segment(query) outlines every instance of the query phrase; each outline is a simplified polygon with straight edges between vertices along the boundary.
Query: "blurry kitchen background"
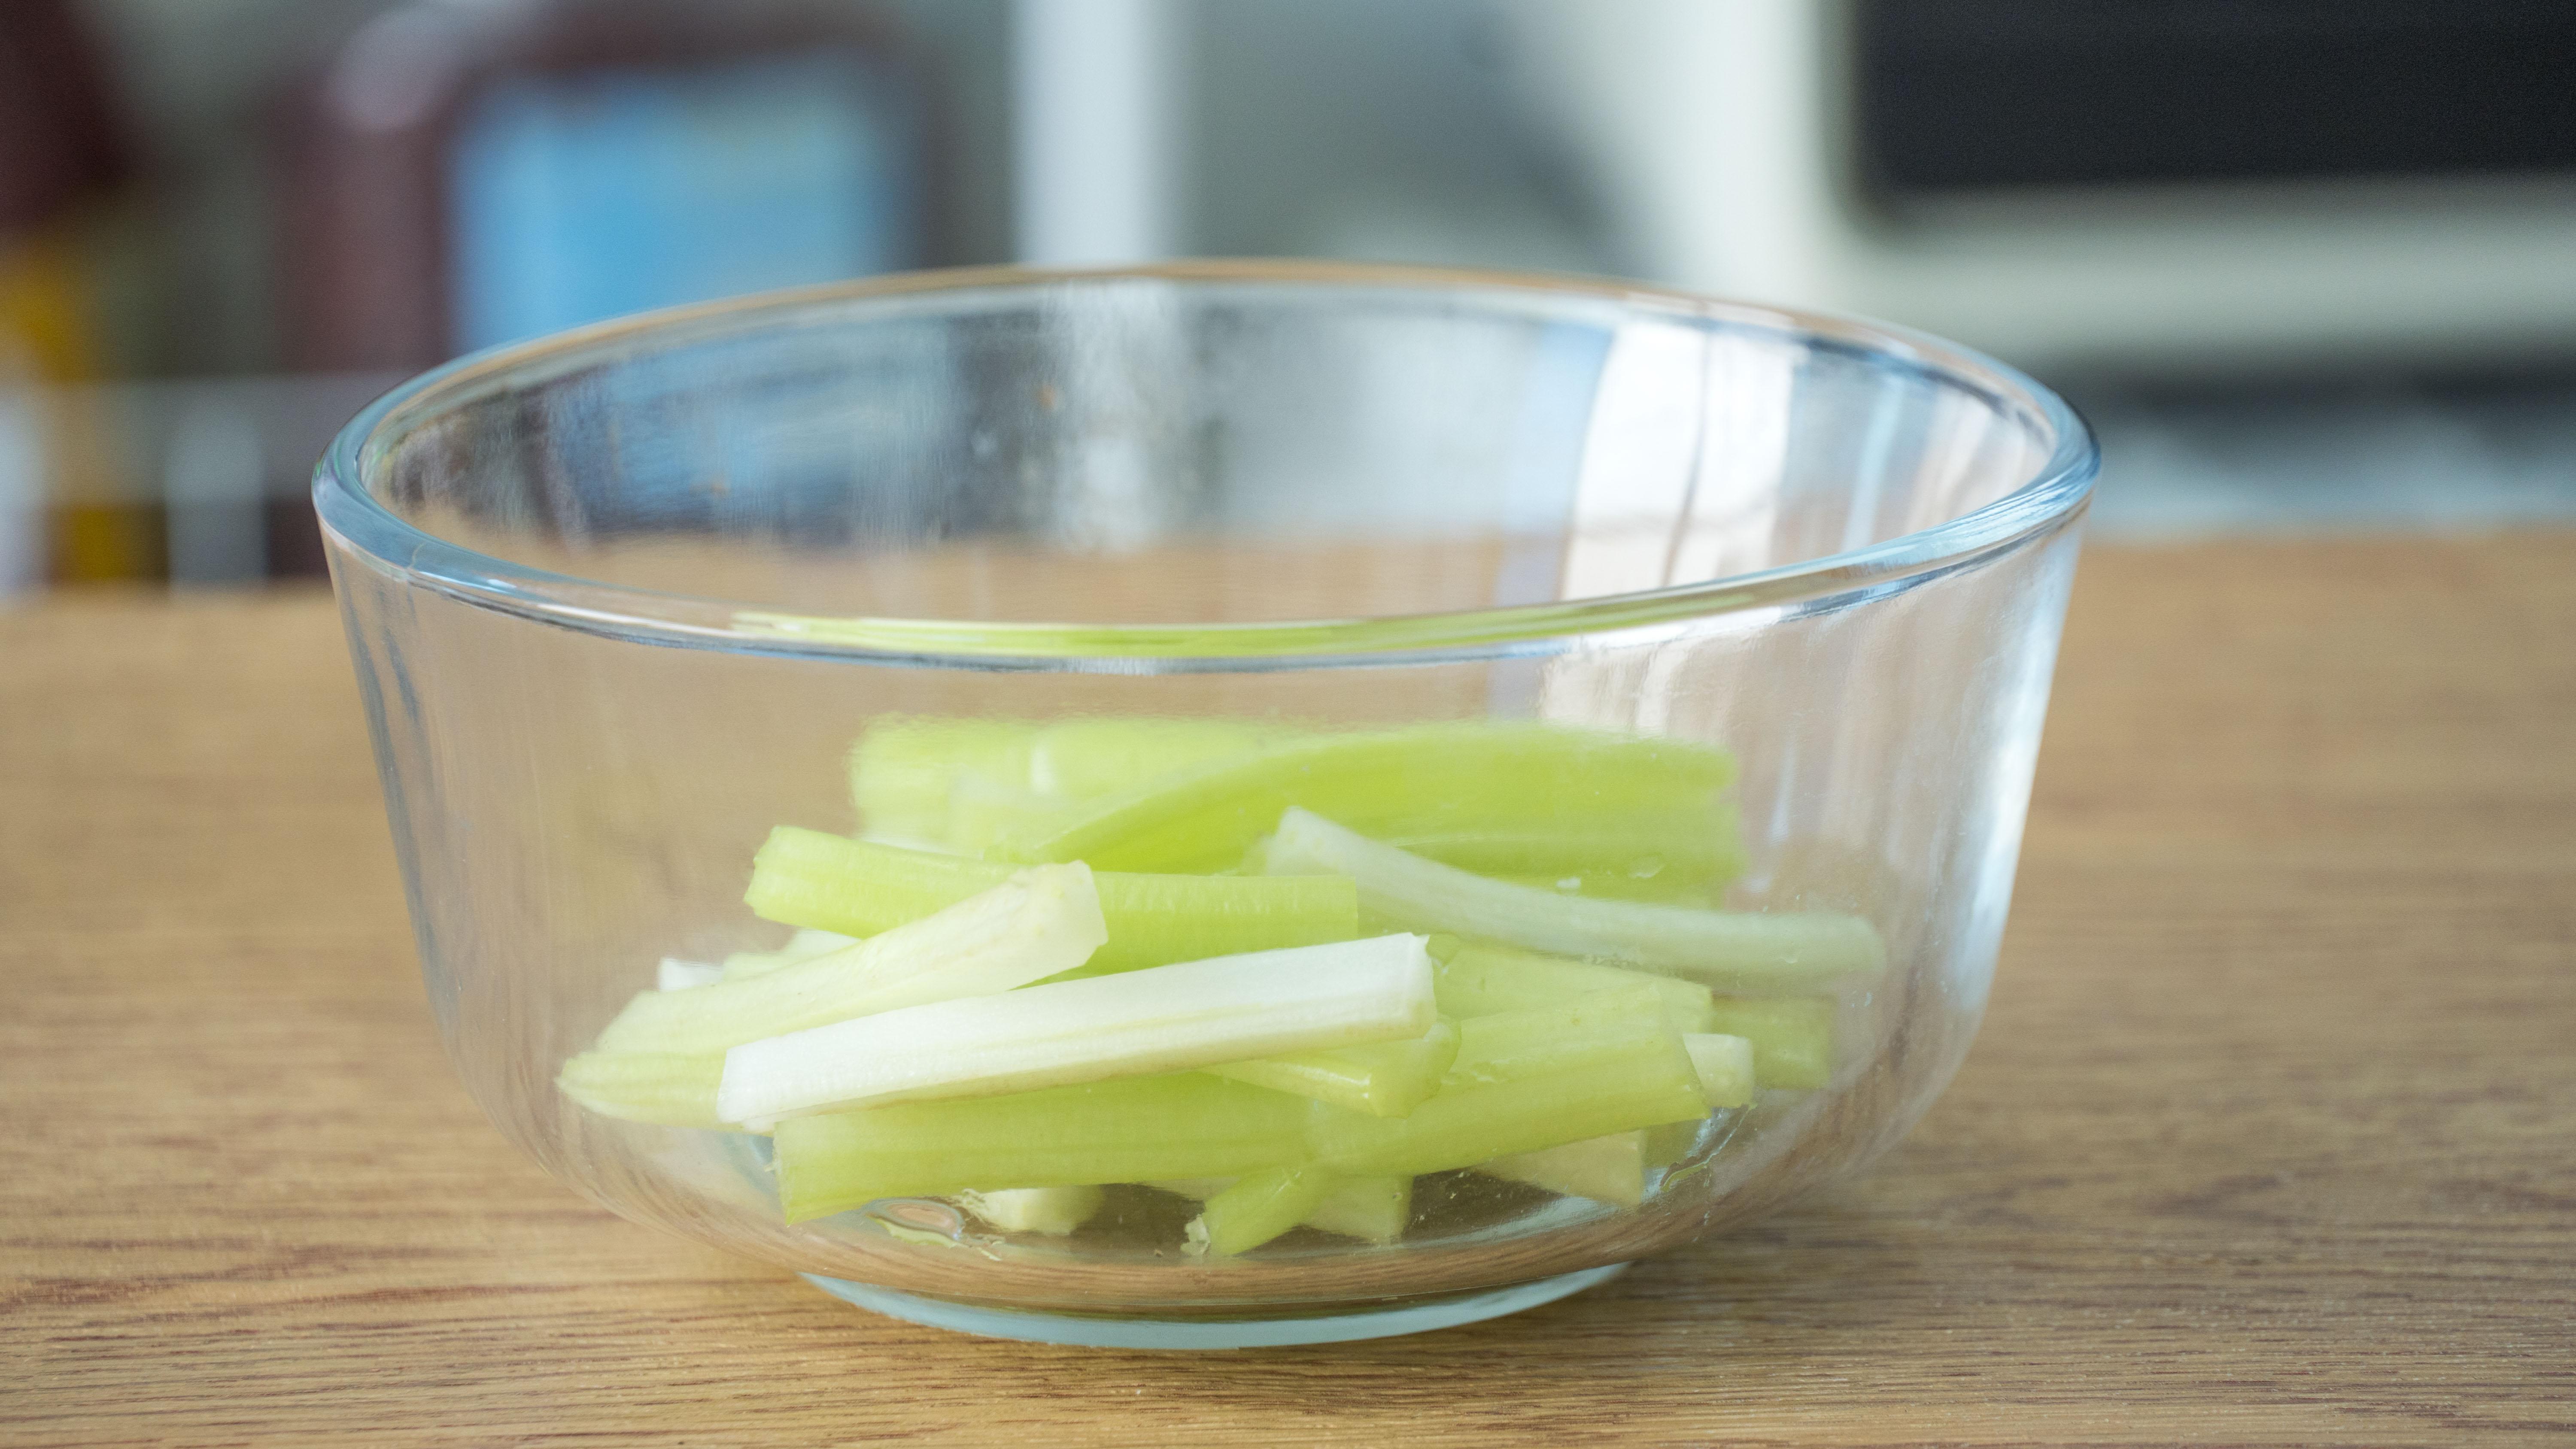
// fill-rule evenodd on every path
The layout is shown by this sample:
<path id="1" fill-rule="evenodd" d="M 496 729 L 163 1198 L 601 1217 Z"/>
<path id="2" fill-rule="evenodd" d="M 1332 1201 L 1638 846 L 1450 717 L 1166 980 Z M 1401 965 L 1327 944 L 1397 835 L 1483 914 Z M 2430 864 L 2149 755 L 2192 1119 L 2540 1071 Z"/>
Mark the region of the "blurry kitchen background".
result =
<path id="1" fill-rule="evenodd" d="M 919 266 L 1281 254 L 1607 273 L 1894 319 L 1980 345 L 2067 388 L 2101 427 L 2110 461 L 2096 528 L 2117 537 L 2576 521 L 2576 5 L 2559 0 L 816 0 L 0 0 L 0 595 L 114 579 L 216 587 L 320 572 L 305 479 L 336 425 L 398 377 L 471 349 L 651 306 Z"/>

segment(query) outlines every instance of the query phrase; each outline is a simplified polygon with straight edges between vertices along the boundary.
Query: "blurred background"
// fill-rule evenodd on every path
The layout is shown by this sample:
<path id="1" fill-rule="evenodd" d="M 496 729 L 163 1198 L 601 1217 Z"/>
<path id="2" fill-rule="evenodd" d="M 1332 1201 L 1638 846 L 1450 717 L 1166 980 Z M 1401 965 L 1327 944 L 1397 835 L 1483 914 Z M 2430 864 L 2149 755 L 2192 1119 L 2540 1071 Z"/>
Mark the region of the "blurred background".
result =
<path id="1" fill-rule="evenodd" d="M 1982 346 L 2068 390 L 2101 426 L 2110 463 L 2096 525 L 2107 536 L 2489 526 L 2576 519 L 2576 5 L 2554 0 L 958 0 L 954 0 L 0 0 L 0 596 L 101 581 L 223 588 L 321 572 L 305 478 L 338 423 L 393 380 L 468 350 L 652 306 L 920 266 L 1285 254 L 1605 273 L 1892 319 Z"/>

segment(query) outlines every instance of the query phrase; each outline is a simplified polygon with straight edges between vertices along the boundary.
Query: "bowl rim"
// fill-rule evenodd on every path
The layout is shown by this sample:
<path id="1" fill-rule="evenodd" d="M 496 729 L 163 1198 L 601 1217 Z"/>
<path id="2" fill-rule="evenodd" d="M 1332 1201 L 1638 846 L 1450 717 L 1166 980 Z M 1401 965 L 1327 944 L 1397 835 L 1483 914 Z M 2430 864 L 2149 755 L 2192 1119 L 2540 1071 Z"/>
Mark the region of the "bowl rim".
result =
<path id="1" fill-rule="evenodd" d="M 1718 616 L 1794 606 L 1830 607 L 1910 586 L 2012 550 L 2073 523 L 2088 501 L 2100 464 L 2093 433 L 2070 403 L 2022 372 L 1981 353 L 1901 326 L 1825 312 L 1732 300 L 1611 278 L 1322 261 L 1193 259 L 1143 265 L 1060 269 L 977 267 L 900 273 L 650 311 L 471 353 L 410 379 L 371 402 L 338 432 L 315 467 L 312 497 L 324 534 L 343 549 L 403 582 L 469 603 L 594 634 L 681 647 L 955 668 L 1021 668 L 1124 672 L 1463 660 L 1558 652 L 1580 638 L 1674 628 Z M 416 426 L 479 391 L 575 370 L 634 340 L 699 340 L 787 322 L 796 312 L 926 295 L 1018 291 L 1130 281 L 1552 296 L 1596 301 L 1618 311 L 1766 333 L 1935 375 L 2053 438 L 2049 458 L 1997 499 L 1957 517 L 1877 543 L 1718 579 L 1570 600 L 1409 614 L 1197 624 L 1091 624 L 789 615 L 733 600 L 612 583 L 520 564 L 447 540 L 400 517 L 364 485 L 371 469 Z"/>

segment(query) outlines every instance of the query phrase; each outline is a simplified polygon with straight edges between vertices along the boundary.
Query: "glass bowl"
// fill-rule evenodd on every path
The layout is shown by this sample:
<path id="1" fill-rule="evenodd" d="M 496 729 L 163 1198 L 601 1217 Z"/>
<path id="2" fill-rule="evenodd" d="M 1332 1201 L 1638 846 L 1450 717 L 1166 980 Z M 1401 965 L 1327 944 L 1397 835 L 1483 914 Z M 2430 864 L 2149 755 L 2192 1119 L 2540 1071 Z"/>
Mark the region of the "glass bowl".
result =
<path id="1" fill-rule="evenodd" d="M 1886 1148 L 1920 1116 L 1969 1048 L 2003 929 L 2094 446 L 2056 396 L 1977 354 L 1886 327 L 1600 282 L 1323 265 L 1206 263 L 1101 273 L 929 273 L 659 313 L 463 359 L 399 388 L 353 421 L 321 463 L 315 488 L 438 1026 L 465 1084 L 507 1136 L 575 1190 L 629 1218 L 779 1265 L 876 1310 L 985 1333 L 1090 1344 L 1208 1347 L 1368 1337 L 1478 1319 L 1568 1294 L 1639 1258 L 1742 1223 Z"/>

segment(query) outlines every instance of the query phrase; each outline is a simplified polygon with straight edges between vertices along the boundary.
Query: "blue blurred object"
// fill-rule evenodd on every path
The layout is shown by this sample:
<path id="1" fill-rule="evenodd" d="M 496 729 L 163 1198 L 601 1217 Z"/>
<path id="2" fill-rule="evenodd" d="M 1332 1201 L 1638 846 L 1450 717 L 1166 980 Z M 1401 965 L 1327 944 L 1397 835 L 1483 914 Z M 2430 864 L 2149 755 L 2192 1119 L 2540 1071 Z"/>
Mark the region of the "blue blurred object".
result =
<path id="1" fill-rule="evenodd" d="M 900 78 L 844 55 L 820 53 L 689 70 L 631 69 L 512 76 L 486 89 L 461 119 L 450 158 L 453 340 L 461 351 L 507 342 L 645 309 L 914 266 L 916 145 L 898 97 Z"/>

